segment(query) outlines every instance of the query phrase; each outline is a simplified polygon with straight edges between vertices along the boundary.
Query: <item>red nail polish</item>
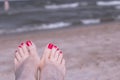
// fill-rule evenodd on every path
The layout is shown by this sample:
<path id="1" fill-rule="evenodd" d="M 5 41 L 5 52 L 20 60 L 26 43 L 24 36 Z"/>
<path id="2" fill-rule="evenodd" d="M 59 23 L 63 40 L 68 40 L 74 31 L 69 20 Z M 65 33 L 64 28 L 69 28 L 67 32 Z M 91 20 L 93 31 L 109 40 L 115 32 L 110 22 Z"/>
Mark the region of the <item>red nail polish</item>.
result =
<path id="1" fill-rule="evenodd" d="M 31 45 L 32 45 L 32 41 L 28 41 Z"/>
<path id="2" fill-rule="evenodd" d="M 59 49 L 60 48 L 57 48 L 57 52 Z"/>
<path id="3" fill-rule="evenodd" d="M 31 45 L 29 41 L 27 41 L 26 44 L 28 46 L 30 46 Z"/>
<path id="4" fill-rule="evenodd" d="M 54 46 L 54 48 L 57 48 L 57 46 Z"/>
<path id="5" fill-rule="evenodd" d="M 20 48 L 21 48 L 21 46 L 17 46 Z"/>
<path id="6" fill-rule="evenodd" d="M 53 44 L 51 42 L 48 46 L 49 49 L 52 49 L 53 48 Z"/>
<path id="7" fill-rule="evenodd" d="M 60 54 L 62 54 L 62 51 L 60 51 Z"/>
<path id="8" fill-rule="evenodd" d="M 21 43 L 21 45 L 24 45 L 24 43 Z"/>

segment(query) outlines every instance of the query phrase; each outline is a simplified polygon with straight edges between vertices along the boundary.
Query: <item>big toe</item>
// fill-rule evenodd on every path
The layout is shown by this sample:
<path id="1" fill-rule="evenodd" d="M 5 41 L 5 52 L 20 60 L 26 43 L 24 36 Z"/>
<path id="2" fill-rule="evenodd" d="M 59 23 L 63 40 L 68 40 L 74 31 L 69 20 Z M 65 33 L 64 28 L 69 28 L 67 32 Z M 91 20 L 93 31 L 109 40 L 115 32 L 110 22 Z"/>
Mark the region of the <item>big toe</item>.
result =
<path id="1" fill-rule="evenodd" d="M 48 59 L 50 58 L 51 53 L 53 46 L 53 44 L 51 43 L 47 45 L 44 52 L 43 57 L 43 58 Z"/>
<path id="2" fill-rule="evenodd" d="M 40 58 L 39 57 L 36 46 L 32 41 L 27 41 L 26 43 L 28 51 L 30 55 L 30 59 L 34 60 L 35 62 L 35 64 L 36 62 L 38 66 L 39 64 Z"/>
<path id="3" fill-rule="evenodd" d="M 31 41 L 26 41 L 27 48 L 30 55 L 37 55 L 37 50 L 35 44 Z"/>
<path id="4" fill-rule="evenodd" d="M 42 68 L 47 61 L 48 63 L 49 57 L 50 59 L 50 54 L 53 47 L 53 44 L 51 43 L 49 43 L 45 48 L 44 52 L 40 61 L 40 67 Z"/>

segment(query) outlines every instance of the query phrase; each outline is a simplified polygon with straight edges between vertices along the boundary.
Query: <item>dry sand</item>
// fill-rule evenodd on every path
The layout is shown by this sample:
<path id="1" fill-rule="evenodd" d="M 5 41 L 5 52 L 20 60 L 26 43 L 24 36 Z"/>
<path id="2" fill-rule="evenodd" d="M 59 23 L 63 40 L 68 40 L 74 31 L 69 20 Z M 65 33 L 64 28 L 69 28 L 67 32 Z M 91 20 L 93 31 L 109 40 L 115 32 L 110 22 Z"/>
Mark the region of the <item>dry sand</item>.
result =
<path id="1" fill-rule="evenodd" d="M 42 53 L 46 44 L 50 42 L 54 43 L 62 49 L 64 53 L 64 56 L 66 60 L 67 72 L 65 80 L 120 80 L 120 23 L 118 22 L 112 22 L 114 23 L 109 23 L 97 25 L 93 25 L 85 27 L 74 27 L 63 29 L 51 30 L 47 31 L 35 32 L 20 34 L 12 35 L 0 36 L 0 80 L 14 80 L 14 63 L 13 65 L 14 52 L 20 42 L 28 40 L 32 40 L 37 45 L 39 54 L 41 56 Z"/>

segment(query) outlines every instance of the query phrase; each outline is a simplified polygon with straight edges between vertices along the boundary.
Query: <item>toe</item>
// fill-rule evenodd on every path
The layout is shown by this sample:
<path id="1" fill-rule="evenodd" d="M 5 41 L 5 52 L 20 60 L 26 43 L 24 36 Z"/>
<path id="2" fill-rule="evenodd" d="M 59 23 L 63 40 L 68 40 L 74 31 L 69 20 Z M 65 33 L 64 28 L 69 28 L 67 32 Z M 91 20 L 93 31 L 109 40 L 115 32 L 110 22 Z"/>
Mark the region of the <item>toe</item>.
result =
<path id="1" fill-rule="evenodd" d="M 18 62 L 16 54 L 17 54 L 17 50 L 16 49 L 15 54 L 14 58 L 15 56 L 14 61 L 16 65 Z"/>
<path id="2" fill-rule="evenodd" d="M 63 57 L 63 53 L 61 52 L 60 51 L 58 59 L 58 63 L 61 64 Z"/>
<path id="3" fill-rule="evenodd" d="M 18 51 L 15 53 L 15 58 L 19 63 L 21 59 L 21 57 Z"/>
<path id="4" fill-rule="evenodd" d="M 43 67 L 44 63 L 50 59 L 50 55 L 53 45 L 54 44 L 50 43 L 45 47 L 45 49 L 40 61 L 40 66 Z"/>
<path id="5" fill-rule="evenodd" d="M 58 59 L 60 51 L 58 51 L 60 50 L 56 51 L 55 56 L 55 61 L 58 61 Z"/>
<path id="6" fill-rule="evenodd" d="M 29 55 L 29 53 L 27 47 L 25 43 L 21 43 L 22 48 L 23 52 L 25 55 Z"/>
<path id="7" fill-rule="evenodd" d="M 28 41 L 26 42 L 27 48 L 31 55 L 32 54 L 33 56 L 33 53 L 37 53 L 36 47 L 34 43 L 32 41 Z"/>
<path id="8" fill-rule="evenodd" d="M 45 57 L 45 59 L 49 59 L 52 51 L 53 45 L 52 43 L 51 43 L 47 45 L 44 52 L 43 57 Z"/>
<path id="9" fill-rule="evenodd" d="M 55 58 L 55 54 L 57 50 L 57 47 L 55 46 L 53 46 L 51 53 L 51 54 L 50 58 L 53 59 Z"/>
<path id="10" fill-rule="evenodd" d="M 22 57 L 24 57 L 24 53 L 22 49 L 22 46 L 18 46 L 18 54 Z"/>
<path id="11" fill-rule="evenodd" d="M 65 65 L 65 59 L 62 60 L 62 65 Z"/>
<path id="12" fill-rule="evenodd" d="M 16 66 L 18 63 L 17 59 L 15 57 L 14 62 Z"/>

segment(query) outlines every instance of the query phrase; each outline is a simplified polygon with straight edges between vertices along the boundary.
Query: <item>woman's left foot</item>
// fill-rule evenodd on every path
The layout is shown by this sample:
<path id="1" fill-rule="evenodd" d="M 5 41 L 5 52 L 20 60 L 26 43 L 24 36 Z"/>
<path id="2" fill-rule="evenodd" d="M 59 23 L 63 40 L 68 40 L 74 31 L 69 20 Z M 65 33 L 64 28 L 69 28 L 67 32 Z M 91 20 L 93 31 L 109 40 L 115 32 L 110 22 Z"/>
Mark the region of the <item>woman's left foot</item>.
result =
<path id="1" fill-rule="evenodd" d="M 52 44 L 48 44 L 45 49 L 43 56 L 41 60 L 40 66 L 41 72 L 41 80 L 64 80 L 65 74 L 66 74 L 65 59 L 63 58 L 63 54 L 60 49 Z"/>

